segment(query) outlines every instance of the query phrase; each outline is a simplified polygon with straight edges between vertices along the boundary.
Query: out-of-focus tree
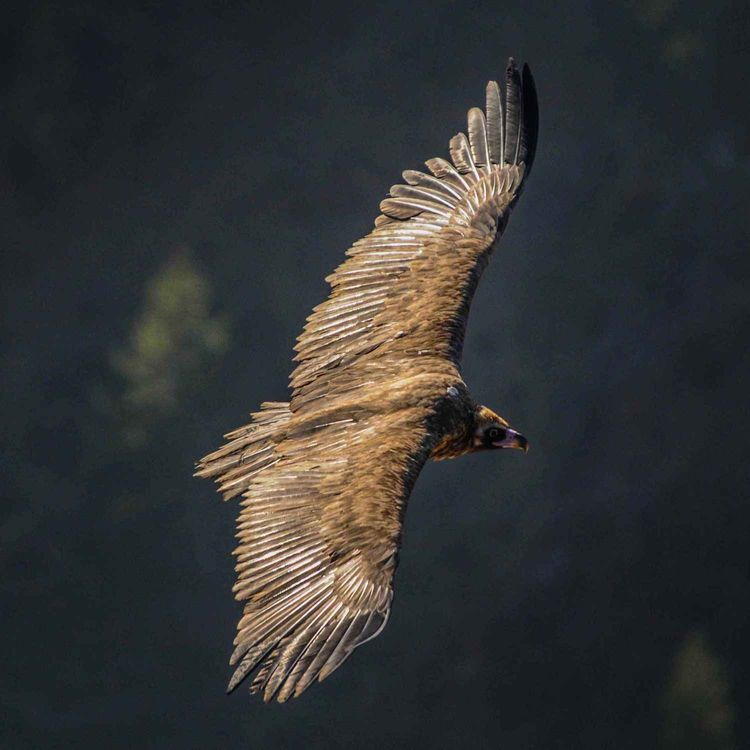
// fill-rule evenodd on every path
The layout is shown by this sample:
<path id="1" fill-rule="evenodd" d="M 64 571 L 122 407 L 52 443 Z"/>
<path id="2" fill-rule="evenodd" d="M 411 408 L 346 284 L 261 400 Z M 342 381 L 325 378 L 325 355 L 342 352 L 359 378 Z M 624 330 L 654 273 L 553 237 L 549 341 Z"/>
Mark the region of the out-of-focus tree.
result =
<path id="1" fill-rule="evenodd" d="M 734 708 L 732 703 L 730 686 L 723 663 L 711 648 L 705 635 L 701 632 L 692 632 L 687 635 L 675 656 L 671 673 L 663 698 L 664 721 L 659 746 L 665 750 L 733 750 L 736 746 L 734 735 Z"/>
<path id="2" fill-rule="evenodd" d="M 182 396 L 213 361 L 226 350 L 229 340 L 228 319 L 212 312 L 210 284 L 200 271 L 192 257 L 186 250 L 180 250 L 169 259 L 148 282 L 142 305 L 133 324 L 127 344 L 111 353 L 111 363 L 124 384 L 117 408 L 123 419 L 123 435 L 127 443 L 134 446 L 142 445 L 147 439 L 149 428 L 153 421 L 174 412 Z"/>
<path id="3" fill-rule="evenodd" d="M 691 18 L 684 5 L 674 0 L 639 0 L 635 7 L 637 18 L 648 31 L 657 33 L 661 38 L 661 57 L 671 68 L 678 68 L 695 63 L 706 52 L 705 31 L 695 18 Z"/>

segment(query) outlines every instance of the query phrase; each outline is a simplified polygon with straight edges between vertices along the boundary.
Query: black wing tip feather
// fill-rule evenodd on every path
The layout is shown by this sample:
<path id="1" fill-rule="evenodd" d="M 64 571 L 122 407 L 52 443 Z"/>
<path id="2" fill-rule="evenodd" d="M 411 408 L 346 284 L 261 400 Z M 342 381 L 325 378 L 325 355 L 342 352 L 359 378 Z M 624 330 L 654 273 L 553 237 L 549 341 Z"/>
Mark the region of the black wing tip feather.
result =
<path id="1" fill-rule="evenodd" d="M 538 101 L 535 83 L 529 65 L 525 62 L 520 73 L 513 57 L 509 57 L 505 73 L 505 100 L 506 108 L 504 113 L 505 141 L 505 157 L 506 163 L 514 164 L 524 162 L 526 178 L 530 172 L 536 151 L 539 123 Z"/>
<path id="2" fill-rule="evenodd" d="M 525 63 L 520 71 L 513 57 L 509 57 L 505 70 L 503 89 L 494 81 L 489 81 L 486 88 L 487 94 L 487 137 L 494 163 L 504 165 L 525 164 L 524 177 L 528 176 L 535 156 L 538 136 L 539 122 L 538 102 L 535 83 L 529 65 Z"/>
<path id="3" fill-rule="evenodd" d="M 522 70 L 523 131 L 523 139 L 526 151 L 524 160 L 526 165 L 526 177 L 530 174 L 536 151 L 539 128 L 539 114 L 537 93 L 534 79 L 529 65 L 525 63 Z"/>

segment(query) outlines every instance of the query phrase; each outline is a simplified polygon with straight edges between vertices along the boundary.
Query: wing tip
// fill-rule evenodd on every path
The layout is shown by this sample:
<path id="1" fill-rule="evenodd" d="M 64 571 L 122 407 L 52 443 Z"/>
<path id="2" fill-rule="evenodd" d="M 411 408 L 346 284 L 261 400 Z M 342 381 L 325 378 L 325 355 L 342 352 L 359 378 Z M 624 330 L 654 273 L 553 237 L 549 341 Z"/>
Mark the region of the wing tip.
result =
<path id="1" fill-rule="evenodd" d="M 488 135 L 493 162 L 509 165 L 525 164 L 525 175 L 530 173 L 536 150 L 539 120 L 538 103 L 535 81 L 528 63 L 524 63 L 520 69 L 514 57 L 510 56 L 507 62 L 504 79 L 504 92 L 494 80 L 488 81 L 486 88 L 488 120 Z"/>

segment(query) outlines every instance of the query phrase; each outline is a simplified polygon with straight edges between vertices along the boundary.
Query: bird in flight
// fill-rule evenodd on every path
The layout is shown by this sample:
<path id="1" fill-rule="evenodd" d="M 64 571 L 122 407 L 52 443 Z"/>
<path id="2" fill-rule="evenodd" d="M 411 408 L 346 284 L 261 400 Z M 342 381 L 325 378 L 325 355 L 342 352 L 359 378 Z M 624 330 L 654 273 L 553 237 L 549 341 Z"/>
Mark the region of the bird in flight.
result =
<path id="1" fill-rule="evenodd" d="M 236 668 L 227 689 L 229 693 L 256 668 L 250 691 L 283 702 L 304 692 L 314 680 L 322 681 L 343 663 L 355 648 L 379 634 L 389 617 L 406 503 L 424 462 L 495 449 L 527 449 L 527 441 L 504 418 L 473 400 L 461 376 L 460 363 L 468 312 L 478 281 L 505 226 L 532 166 L 538 134 L 538 107 L 534 82 L 527 65 L 521 74 L 510 58 L 503 89 L 493 80 L 486 86 L 486 109 L 469 109 L 467 135 L 459 132 L 449 142 L 450 159 L 432 158 L 425 163 L 430 173 L 407 170 L 382 203 L 372 231 L 347 251 L 347 259 L 327 278 L 332 291 L 313 311 L 296 343 L 290 402 L 264 402 L 248 424 L 225 435 L 227 443 L 198 462 L 196 475 L 215 479 L 225 499 L 241 496 L 237 530 L 235 598 L 245 603 L 229 663 Z"/>

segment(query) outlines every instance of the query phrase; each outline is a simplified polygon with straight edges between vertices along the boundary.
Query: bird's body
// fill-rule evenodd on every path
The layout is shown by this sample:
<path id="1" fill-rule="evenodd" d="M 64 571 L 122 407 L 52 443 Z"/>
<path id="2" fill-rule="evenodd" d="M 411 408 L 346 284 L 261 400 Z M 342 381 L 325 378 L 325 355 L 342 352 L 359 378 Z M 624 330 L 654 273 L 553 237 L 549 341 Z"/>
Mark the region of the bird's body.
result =
<path id="1" fill-rule="evenodd" d="M 409 495 L 425 460 L 452 458 L 472 451 L 495 448 L 526 448 L 526 441 L 504 419 L 472 399 L 459 371 L 466 320 L 473 294 L 533 160 L 537 128 L 536 94 L 527 67 L 522 81 L 511 60 L 507 71 L 505 106 L 496 83 L 487 84 L 487 115 L 477 109 L 469 110 L 469 138 L 459 133 L 450 143 L 452 161 L 429 159 L 430 175 L 412 171 L 404 172 L 405 185 L 393 186 L 371 233 L 346 252 L 349 257 L 328 279 L 333 289 L 328 299 L 313 311 L 297 344 L 290 403 L 264 403 L 248 425 L 227 435 L 228 443 L 199 462 L 197 475 L 216 478 L 225 499 L 242 495 L 238 529 L 236 598 L 246 602 L 231 661 L 236 667 L 230 690 L 260 664 L 251 688 L 281 702 L 304 691 L 314 679 L 322 680 L 342 663 L 354 648 L 379 633 L 389 615 L 404 512 Z"/>

